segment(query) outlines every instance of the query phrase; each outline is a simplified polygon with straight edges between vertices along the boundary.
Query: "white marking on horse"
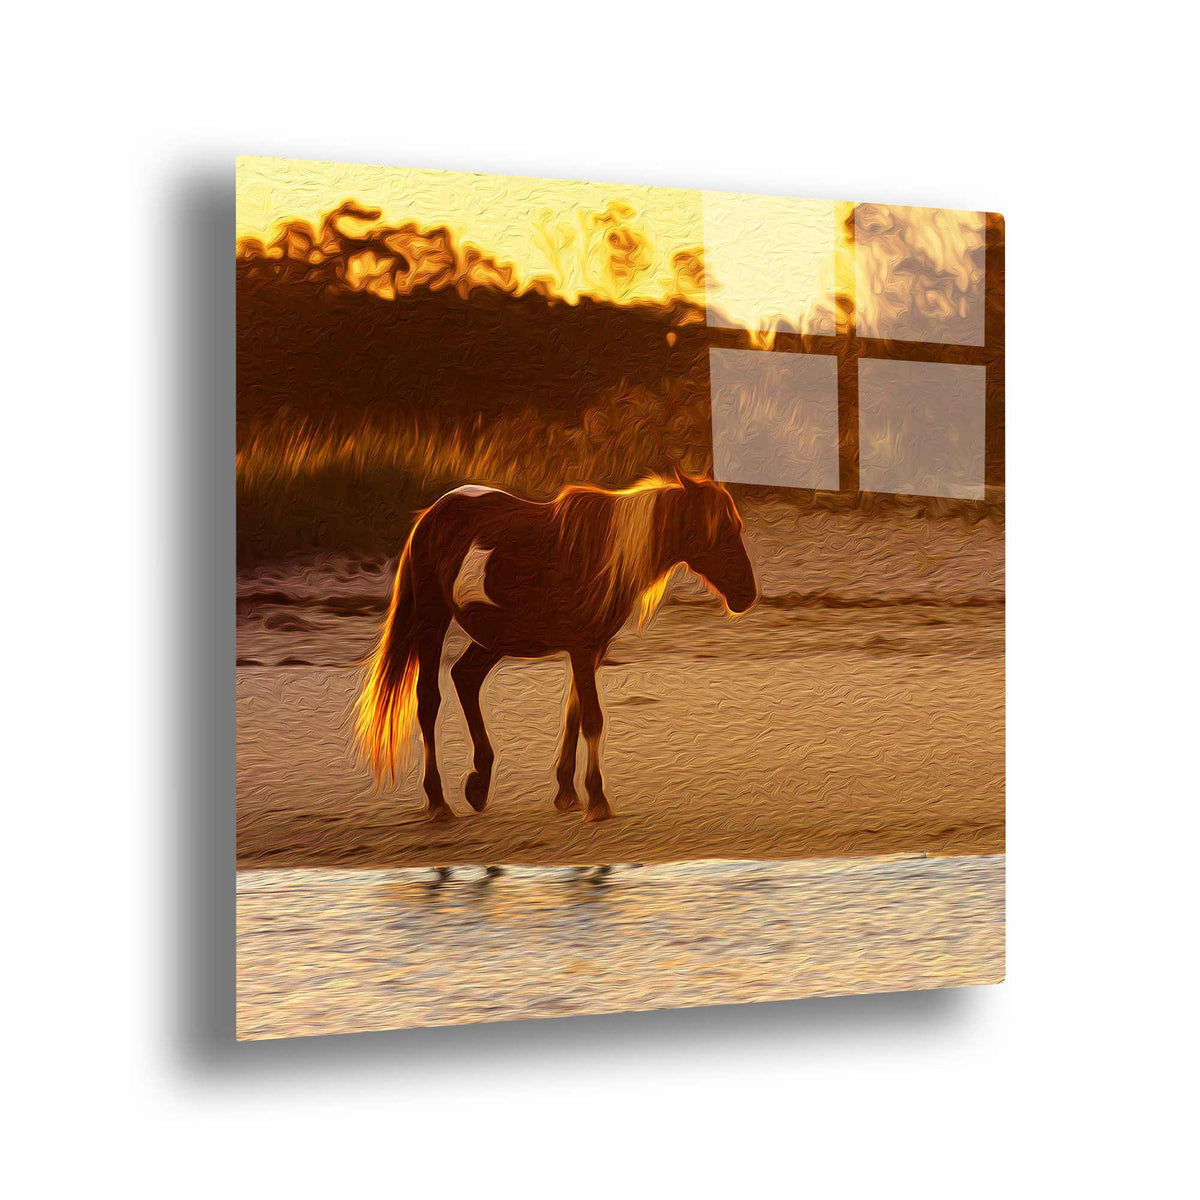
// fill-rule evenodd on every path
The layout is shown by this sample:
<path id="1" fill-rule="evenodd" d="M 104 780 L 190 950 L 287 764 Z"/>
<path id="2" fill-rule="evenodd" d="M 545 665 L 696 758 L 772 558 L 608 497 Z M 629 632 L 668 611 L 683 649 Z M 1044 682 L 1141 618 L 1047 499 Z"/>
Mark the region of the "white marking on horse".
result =
<path id="1" fill-rule="evenodd" d="M 480 603 L 493 606 L 498 606 L 487 594 L 485 586 L 486 567 L 494 549 L 481 547 L 476 543 L 472 542 L 461 563 L 452 590 L 452 599 L 455 606 L 461 610 L 473 603 Z"/>

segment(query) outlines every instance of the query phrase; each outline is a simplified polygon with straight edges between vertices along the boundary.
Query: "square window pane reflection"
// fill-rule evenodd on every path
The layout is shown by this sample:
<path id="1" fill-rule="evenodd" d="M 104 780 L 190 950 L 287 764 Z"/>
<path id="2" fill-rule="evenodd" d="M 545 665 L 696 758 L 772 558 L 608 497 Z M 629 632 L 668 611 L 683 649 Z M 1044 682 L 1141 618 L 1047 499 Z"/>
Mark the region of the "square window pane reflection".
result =
<path id="1" fill-rule="evenodd" d="M 778 329 L 812 335 L 835 334 L 835 203 L 828 201 L 705 191 L 703 195 L 704 253 L 708 325 L 763 330 Z"/>
<path id="2" fill-rule="evenodd" d="M 855 300 L 857 333 L 863 337 L 967 345 L 984 345 L 985 269 L 985 214 L 980 212 L 860 203 L 855 208 Z"/>
<path id="3" fill-rule="evenodd" d="M 859 363 L 860 487 L 864 491 L 974 499 L 984 499 L 986 368 L 979 366 L 864 359 Z"/>
<path id="4" fill-rule="evenodd" d="M 710 378 L 715 478 L 722 481 L 811 489 L 836 490 L 839 486 L 837 364 L 835 356 L 713 348 L 710 352 Z"/>

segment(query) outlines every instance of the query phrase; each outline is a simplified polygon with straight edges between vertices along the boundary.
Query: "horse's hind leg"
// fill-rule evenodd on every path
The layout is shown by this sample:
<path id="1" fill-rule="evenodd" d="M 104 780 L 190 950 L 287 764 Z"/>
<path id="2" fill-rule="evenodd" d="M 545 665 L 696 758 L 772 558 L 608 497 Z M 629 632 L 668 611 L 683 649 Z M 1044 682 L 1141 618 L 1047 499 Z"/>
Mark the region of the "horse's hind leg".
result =
<path id="1" fill-rule="evenodd" d="M 418 636 L 419 669 L 417 683 L 418 721 L 422 734 L 424 749 L 424 771 L 423 784 L 428 800 L 427 814 L 432 821 L 452 820 L 455 815 L 445 800 L 436 758 L 436 723 L 440 702 L 439 676 L 442 646 L 449 620 L 448 612 L 430 616 L 422 623 Z"/>
<path id="2" fill-rule="evenodd" d="M 575 685 L 579 699 L 581 728 L 588 745 L 588 764 L 585 780 L 588 798 L 585 822 L 601 821 L 614 816 L 604 791 L 600 757 L 603 717 L 596 684 L 595 672 L 603 653 L 580 651 L 571 654 Z"/>
<path id="3" fill-rule="evenodd" d="M 568 696 L 565 710 L 563 739 L 556 766 L 556 775 L 558 783 L 558 791 L 554 802 L 557 809 L 562 812 L 576 811 L 582 808 L 575 787 L 576 756 L 580 726 L 580 710 L 579 695 L 572 676 L 568 689 Z"/>
<path id="4" fill-rule="evenodd" d="M 473 770 L 465 782 L 465 797 L 475 811 L 481 811 L 486 807 L 494 759 L 494 752 L 487 735 L 480 704 L 480 690 L 487 675 L 502 656 L 477 644 L 472 642 L 450 670 L 468 725 L 474 747 Z"/>

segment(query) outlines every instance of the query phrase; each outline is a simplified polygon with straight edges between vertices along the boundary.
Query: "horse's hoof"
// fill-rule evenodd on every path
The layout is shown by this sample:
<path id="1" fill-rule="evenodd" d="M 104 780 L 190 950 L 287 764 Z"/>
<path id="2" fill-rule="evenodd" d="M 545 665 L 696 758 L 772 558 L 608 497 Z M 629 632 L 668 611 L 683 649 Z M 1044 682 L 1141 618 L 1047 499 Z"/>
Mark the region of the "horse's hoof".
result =
<path id="1" fill-rule="evenodd" d="M 427 811 L 427 816 L 430 822 L 441 823 L 452 821 L 457 818 L 449 805 L 443 802 L 441 805 L 434 806 L 430 806 Z"/>
<path id="2" fill-rule="evenodd" d="M 595 823 L 613 818 L 614 814 L 611 809 L 607 801 L 596 804 L 589 804 L 584 817 L 584 823 Z"/>
<path id="3" fill-rule="evenodd" d="M 568 793 L 560 792 L 558 796 L 554 799 L 554 804 L 557 810 L 564 813 L 578 811 L 583 807 L 577 795 L 572 792 Z"/>
<path id="4" fill-rule="evenodd" d="M 465 797 L 474 811 L 479 812 L 484 810 L 488 802 L 488 793 L 490 780 L 484 777 L 477 771 L 472 771 L 466 781 L 464 789 Z"/>

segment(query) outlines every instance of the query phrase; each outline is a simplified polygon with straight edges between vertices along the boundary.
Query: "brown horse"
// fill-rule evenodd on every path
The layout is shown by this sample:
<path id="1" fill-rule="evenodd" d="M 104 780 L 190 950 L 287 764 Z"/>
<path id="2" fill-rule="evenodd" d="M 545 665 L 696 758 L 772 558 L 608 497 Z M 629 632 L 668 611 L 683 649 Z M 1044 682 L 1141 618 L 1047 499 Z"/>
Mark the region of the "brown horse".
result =
<path id="1" fill-rule="evenodd" d="M 550 503 L 531 502 L 497 489 L 469 485 L 448 493 L 418 517 L 401 555 L 388 612 L 357 706 L 357 739 L 378 780 L 394 777 L 397 756 L 405 757 L 415 710 L 425 746 L 424 784 L 430 820 L 449 820 L 454 816 L 444 797 L 436 759 L 435 724 L 440 702 L 439 669 L 444 637 L 452 617 L 473 640 L 450 671 L 468 723 L 474 747 L 474 769 L 466 780 L 465 797 L 476 812 L 486 807 L 494 757 L 480 709 L 480 690 L 486 676 L 502 657 L 536 658 L 564 651 L 569 654 L 573 676 L 558 763 L 556 807 L 564 812 L 581 808 L 575 787 L 576 749 L 581 729 L 589 747 L 586 821 L 611 817 L 599 761 L 603 719 L 595 675 L 610 641 L 639 603 L 643 625 L 661 600 L 674 569 L 684 565 L 716 589 L 731 615 L 746 611 L 757 598 L 756 582 L 741 536 L 743 523 L 727 490 L 710 480 L 696 480 L 677 473 L 675 480 L 653 478 L 621 491 L 569 485 Z"/>

